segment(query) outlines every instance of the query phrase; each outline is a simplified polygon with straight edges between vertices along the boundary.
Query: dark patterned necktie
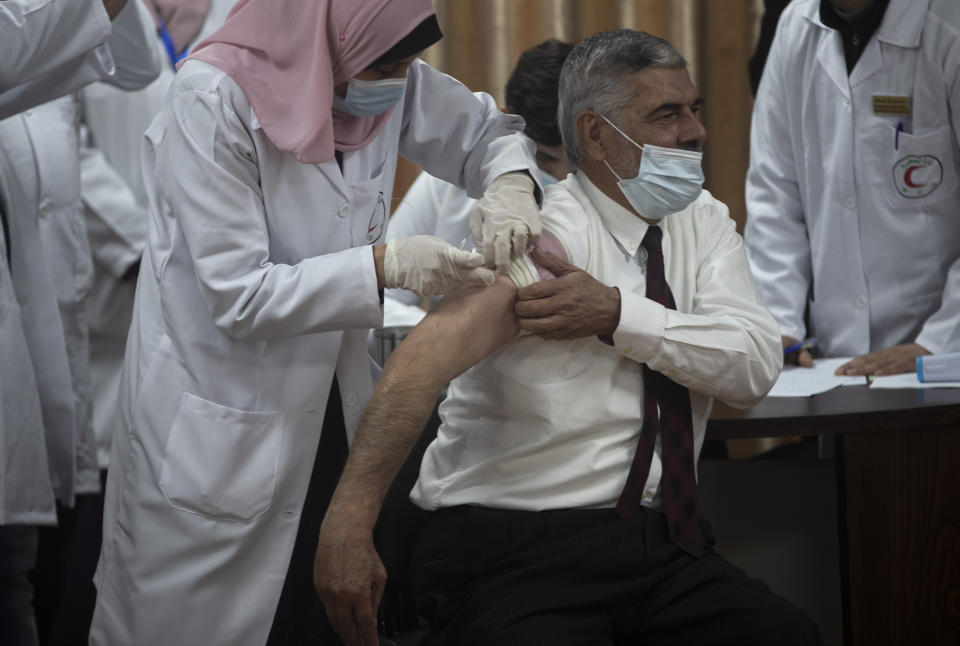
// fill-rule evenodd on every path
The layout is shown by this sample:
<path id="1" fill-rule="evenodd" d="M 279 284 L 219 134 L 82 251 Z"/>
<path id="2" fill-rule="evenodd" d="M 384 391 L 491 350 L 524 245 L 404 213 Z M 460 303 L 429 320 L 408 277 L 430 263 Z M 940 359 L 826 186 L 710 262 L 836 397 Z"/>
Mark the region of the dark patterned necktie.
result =
<path id="1" fill-rule="evenodd" d="M 638 513 L 651 463 L 657 434 L 661 434 L 661 452 L 662 466 L 661 489 L 671 538 L 683 549 L 694 556 L 702 556 L 705 541 L 700 521 L 700 509 L 694 469 L 693 431 L 689 394 L 686 388 L 644 365 L 644 416 L 637 450 L 625 486 L 617 503 L 617 510 L 622 518 L 635 517 Z M 670 309 L 676 309 L 674 298 L 666 281 L 661 244 L 662 232 L 658 226 L 650 226 L 641 244 L 647 252 L 646 297 Z"/>

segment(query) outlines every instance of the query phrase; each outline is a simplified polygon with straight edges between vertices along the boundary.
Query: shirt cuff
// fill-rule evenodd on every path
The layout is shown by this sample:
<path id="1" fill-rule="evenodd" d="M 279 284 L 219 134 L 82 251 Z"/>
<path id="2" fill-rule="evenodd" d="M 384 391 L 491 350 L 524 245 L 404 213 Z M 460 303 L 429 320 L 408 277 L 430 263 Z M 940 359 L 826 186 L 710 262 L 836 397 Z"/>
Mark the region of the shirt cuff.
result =
<path id="1" fill-rule="evenodd" d="M 641 363 L 648 363 L 658 355 L 666 324 L 666 308 L 652 300 L 620 289 L 621 297 L 621 308 L 620 323 L 613 334 L 614 347 L 621 355 Z"/>

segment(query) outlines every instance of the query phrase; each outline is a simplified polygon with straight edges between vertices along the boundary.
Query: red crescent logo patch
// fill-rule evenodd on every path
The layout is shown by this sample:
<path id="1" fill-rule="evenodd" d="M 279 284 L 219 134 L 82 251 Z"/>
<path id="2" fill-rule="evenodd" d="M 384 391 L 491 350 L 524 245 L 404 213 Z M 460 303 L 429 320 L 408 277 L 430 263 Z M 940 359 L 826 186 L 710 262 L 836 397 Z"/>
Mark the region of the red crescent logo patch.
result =
<path id="1" fill-rule="evenodd" d="M 908 188 L 922 188 L 927 184 L 918 184 L 913 181 L 912 176 L 914 172 L 918 169 L 922 168 L 922 166 L 917 165 L 913 165 L 908 167 L 904 173 L 904 182 Z"/>
<path id="2" fill-rule="evenodd" d="M 931 155 L 909 155 L 902 158 L 895 163 L 892 170 L 892 178 L 897 191 L 902 196 L 906 198 L 918 198 L 927 196 L 934 192 L 943 180 L 943 166 L 939 159 Z"/>

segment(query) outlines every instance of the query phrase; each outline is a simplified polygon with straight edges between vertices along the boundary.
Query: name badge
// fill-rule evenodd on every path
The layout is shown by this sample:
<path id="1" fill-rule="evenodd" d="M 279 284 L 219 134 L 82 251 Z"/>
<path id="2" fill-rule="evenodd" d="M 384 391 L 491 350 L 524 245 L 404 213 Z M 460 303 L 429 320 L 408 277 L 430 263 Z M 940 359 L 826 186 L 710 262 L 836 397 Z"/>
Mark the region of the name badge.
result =
<path id="1" fill-rule="evenodd" d="M 873 95 L 873 110 L 875 114 L 896 115 L 911 115 L 911 104 L 910 97 L 906 96 L 889 96 Z"/>

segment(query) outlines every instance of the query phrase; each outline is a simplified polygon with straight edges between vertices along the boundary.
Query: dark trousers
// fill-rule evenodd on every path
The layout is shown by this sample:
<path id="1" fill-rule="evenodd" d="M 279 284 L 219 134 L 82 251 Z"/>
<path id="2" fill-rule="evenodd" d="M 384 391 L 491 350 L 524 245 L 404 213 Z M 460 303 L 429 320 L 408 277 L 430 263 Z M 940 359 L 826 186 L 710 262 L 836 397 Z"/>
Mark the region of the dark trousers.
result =
<path id="1" fill-rule="evenodd" d="M 38 529 L 34 526 L 12 525 L 0 525 L 0 644 L 7 646 L 36 646 L 38 642 L 37 628 L 32 604 L 34 593 L 28 574 L 36 563 Z"/>
<path id="2" fill-rule="evenodd" d="M 338 645 L 342 643 L 327 619 L 313 584 L 313 567 L 319 531 L 324 515 L 343 469 L 348 452 L 342 405 L 336 378 L 333 383 L 325 412 L 321 436 L 290 562 L 268 640 L 268 646 L 319 646 Z"/>
<path id="3" fill-rule="evenodd" d="M 804 613 L 720 557 L 713 548 L 713 534 L 704 523 L 710 547 L 700 560 L 683 552 L 669 539 L 664 514 L 648 511 L 626 522 L 611 510 L 508 511 L 465 506 L 435 512 L 418 539 L 411 572 L 419 607 L 432 626 L 426 643 L 456 646 L 536 646 L 599 645 L 688 646 L 820 645 L 818 629 Z"/>
<path id="4" fill-rule="evenodd" d="M 89 643 L 88 636 L 96 598 L 96 591 L 93 580 L 101 545 L 104 497 L 101 493 L 77 495 L 73 509 L 57 504 L 58 526 L 39 529 L 39 549 L 36 567 L 31 575 L 35 590 L 35 606 L 40 646 L 84 646 Z M 105 486 L 106 470 L 100 473 L 101 487 Z"/>

